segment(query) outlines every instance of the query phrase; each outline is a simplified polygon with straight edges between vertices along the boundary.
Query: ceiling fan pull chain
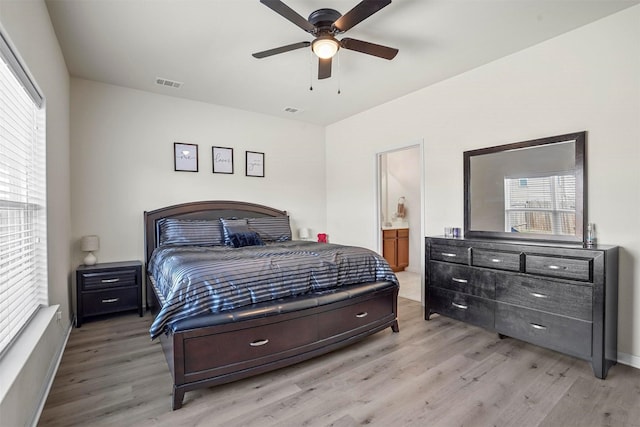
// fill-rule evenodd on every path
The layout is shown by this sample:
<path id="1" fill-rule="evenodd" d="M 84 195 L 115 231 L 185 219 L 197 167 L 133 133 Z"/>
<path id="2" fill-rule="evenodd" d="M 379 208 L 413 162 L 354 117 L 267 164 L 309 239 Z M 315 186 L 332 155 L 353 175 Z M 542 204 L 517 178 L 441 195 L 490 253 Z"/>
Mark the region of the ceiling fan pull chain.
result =
<path id="1" fill-rule="evenodd" d="M 310 85 L 309 90 L 312 91 L 313 91 L 313 84 L 312 86 L 313 78 L 313 59 L 314 55 L 312 50 L 310 48 L 309 53 L 310 51 L 309 58 L 309 77 Z"/>
<path id="2" fill-rule="evenodd" d="M 340 96 L 341 92 L 341 64 L 339 51 L 337 55 L 336 56 L 337 62 L 337 66 L 338 86 L 338 90 L 337 92 Z"/>

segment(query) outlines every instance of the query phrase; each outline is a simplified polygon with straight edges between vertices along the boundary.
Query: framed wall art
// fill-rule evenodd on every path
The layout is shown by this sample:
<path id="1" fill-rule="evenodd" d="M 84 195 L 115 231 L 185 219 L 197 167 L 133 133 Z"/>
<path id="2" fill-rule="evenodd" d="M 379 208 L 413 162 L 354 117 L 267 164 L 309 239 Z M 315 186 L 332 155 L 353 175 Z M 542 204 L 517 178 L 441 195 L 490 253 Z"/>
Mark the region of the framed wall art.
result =
<path id="1" fill-rule="evenodd" d="M 174 142 L 174 171 L 181 171 L 198 172 L 198 144 L 189 144 Z"/>
<path id="2" fill-rule="evenodd" d="M 246 176 L 259 177 L 264 177 L 264 153 L 258 152 L 246 151 Z"/>
<path id="3" fill-rule="evenodd" d="M 212 155 L 213 173 L 233 174 L 233 148 L 223 147 L 216 147 L 215 145 L 212 149 Z"/>

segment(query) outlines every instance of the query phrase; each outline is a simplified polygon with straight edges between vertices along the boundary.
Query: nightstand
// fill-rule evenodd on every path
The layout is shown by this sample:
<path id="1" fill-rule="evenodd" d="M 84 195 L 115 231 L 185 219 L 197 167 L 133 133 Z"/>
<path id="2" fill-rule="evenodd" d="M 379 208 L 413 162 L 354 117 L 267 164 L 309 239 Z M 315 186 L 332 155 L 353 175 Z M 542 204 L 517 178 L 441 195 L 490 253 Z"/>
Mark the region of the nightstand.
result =
<path id="1" fill-rule="evenodd" d="M 142 263 L 138 261 L 129 261 L 125 262 L 103 263 L 90 266 L 81 265 L 76 270 L 77 296 L 77 315 L 76 326 L 80 328 L 85 318 L 100 315 L 133 310 L 138 310 L 139 315 L 143 317 L 142 298 Z"/>

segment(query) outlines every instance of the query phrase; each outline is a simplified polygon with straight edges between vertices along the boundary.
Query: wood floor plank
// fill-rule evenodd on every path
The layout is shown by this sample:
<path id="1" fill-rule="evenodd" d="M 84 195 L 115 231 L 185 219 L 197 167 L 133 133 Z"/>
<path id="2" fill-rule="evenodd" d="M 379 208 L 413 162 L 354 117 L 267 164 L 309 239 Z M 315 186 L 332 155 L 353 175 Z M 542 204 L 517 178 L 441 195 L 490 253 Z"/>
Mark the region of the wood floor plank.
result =
<path id="1" fill-rule="evenodd" d="M 595 378 L 587 362 L 512 339 L 499 339 L 497 334 L 437 315 L 425 322 L 420 303 L 400 298 L 399 304 L 400 332 L 382 331 L 356 344 L 290 367 L 232 383 L 186 393 L 183 409 L 171 411 L 171 377 L 160 346 L 149 339 L 148 330 L 152 316 L 123 315 L 88 322 L 72 332 L 40 420 L 40 426 L 285 426 L 351 426 L 358 425 L 401 426 L 558 426 L 563 425 L 640 427 L 640 370 L 620 365 L 612 367 L 606 381 Z"/>

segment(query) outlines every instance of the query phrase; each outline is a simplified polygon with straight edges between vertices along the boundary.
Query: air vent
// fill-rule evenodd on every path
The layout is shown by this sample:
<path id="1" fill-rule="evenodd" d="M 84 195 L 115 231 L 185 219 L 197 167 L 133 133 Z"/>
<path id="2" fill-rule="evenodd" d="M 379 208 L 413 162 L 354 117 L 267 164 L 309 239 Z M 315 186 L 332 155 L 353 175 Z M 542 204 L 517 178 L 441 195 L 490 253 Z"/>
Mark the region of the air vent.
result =
<path id="1" fill-rule="evenodd" d="M 184 84 L 183 82 L 179 82 L 163 78 L 157 77 L 156 80 L 156 84 L 161 86 L 170 87 L 178 89 Z"/>
<path id="2" fill-rule="evenodd" d="M 301 112 L 302 110 L 298 108 L 294 107 L 285 107 L 284 110 L 285 112 L 293 114 Z"/>

